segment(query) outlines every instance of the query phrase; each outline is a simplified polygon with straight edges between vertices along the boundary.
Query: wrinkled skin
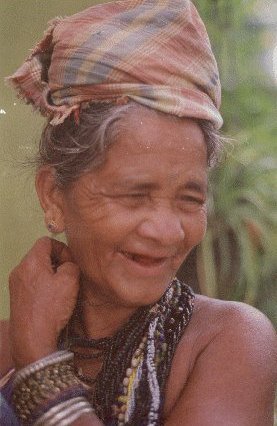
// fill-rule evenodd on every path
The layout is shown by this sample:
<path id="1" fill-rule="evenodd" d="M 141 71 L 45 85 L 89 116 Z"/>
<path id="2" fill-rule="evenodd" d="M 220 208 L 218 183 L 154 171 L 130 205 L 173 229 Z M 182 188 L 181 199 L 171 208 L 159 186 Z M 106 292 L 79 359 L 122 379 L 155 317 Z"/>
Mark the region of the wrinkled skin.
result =
<path id="1" fill-rule="evenodd" d="M 204 235 L 206 227 L 207 163 L 206 145 L 200 127 L 192 119 L 176 120 L 138 107 L 137 113 L 127 117 L 118 139 L 109 150 L 105 164 L 99 169 L 83 175 L 67 190 L 61 191 L 56 187 L 53 170 L 47 167 L 40 169 L 37 176 L 36 185 L 46 222 L 55 219 L 57 230 L 66 234 L 68 246 L 44 238 L 38 241 L 10 276 L 11 308 L 10 333 L 11 361 L 17 369 L 57 350 L 57 337 L 71 316 L 79 290 L 84 304 L 82 322 L 86 335 L 96 338 L 111 335 L 140 306 L 152 303 L 160 298 L 177 270 L 192 248 L 200 242 Z M 193 318 L 177 349 L 169 378 L 164 411 L 167 426 L 183 425 L 196 426 L 207 425 L 266 426 L 272 424 L 272 405 L 274 385 L 274 359 L 275 335 L 267 319 L 257 311 L 242 304 L 217 301 L 196 295 Z M 102 424 L 92 415 L 85 415 L 73 425 L 97 425 Z M 100 367 L 90 361 L 91 365 L 83 365 L 91 375 Z M 53 269 L 51 262 L 55 258 L 58 268 Z"/>
<path id="2" fill-rule="evenodd" d="M 203 238 L 206 226 L 207 156 L 202 133 L 197 124 L 190 120 L 178 121 L 153 113 L 149 116 L 142 114 L 126 124 L 126 129 L 110 149 L 105 166 L 82 177 L 66 192 L 61 197 L 63 223 L 72 255 L 85 275 L 85 291 L 93 302 L 128 307 L 135 307 L 151 303 L 161 297 L 170 281 L 189 252 Z M 124 254 L 141 255 L 136 263 Z"/>

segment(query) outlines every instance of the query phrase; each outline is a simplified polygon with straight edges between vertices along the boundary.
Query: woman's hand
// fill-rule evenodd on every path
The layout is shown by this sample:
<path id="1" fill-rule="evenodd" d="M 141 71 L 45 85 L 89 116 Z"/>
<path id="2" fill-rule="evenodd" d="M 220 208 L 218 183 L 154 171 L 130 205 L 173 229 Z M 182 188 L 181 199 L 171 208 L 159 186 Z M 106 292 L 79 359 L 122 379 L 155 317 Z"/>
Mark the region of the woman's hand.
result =
<path id="1" fill-rule="evenodd" d="M 68 247 L 64 244 L 47 237 L 39 239 L 17 267 L 11 272 L 9 281 L 10 289 L 10 334 L 12 355 L 16 368 L 21 368 L 57 350 L 57 340 L 60 333 L 70 319 L 77 300 L 79 285 L 79 267 L 73 263 Z"/>

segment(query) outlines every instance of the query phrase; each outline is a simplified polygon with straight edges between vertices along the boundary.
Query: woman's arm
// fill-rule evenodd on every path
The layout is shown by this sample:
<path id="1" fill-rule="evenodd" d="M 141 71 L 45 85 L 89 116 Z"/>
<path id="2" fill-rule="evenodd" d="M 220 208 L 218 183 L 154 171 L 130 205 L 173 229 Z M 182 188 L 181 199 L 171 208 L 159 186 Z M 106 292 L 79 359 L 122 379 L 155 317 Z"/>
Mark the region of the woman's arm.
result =
<path id="1" fill-rule="evenodd" d="M 38 240 L 16 268 L 11 272 L 9 281 L 10 295 L 10 319 L 9 332 L 11 353 L 14 364 L 17 369 L 23 368 L 27 365 L 56 351 L 57 347 L 58 336 L 69 320 L 75 307 L 79 288 L 79 268 L 72 262 L 69 250 L 63 243 L 45 237 Z"/>
<path id="2" fill-rule="evenodd" d="M 186 426 L 273 426 L 273 410 L 274 392 L 276 381 L 276 336 L 272 326 L 268 319 L 256 309 L 241 303 L 231 303 L 225 313 L 223 326 L 220 331 L 199 355 L 189 378 L 179 399 L 172 410 L 166 421 L 165 426 L 175 426 L 179 425 Z"/>
<path id="3" fill-rule="evenodd" d="M 57 337 L 70 318 L 76 302 L 79 285 L 79 272 L 77 266 L 71 262 L 71 257 L 65 245 L 49 238 L 43 238 L 38 241 L 17 267 L 13 270 L 10 277 L 11 318 L 9 323 L 4 321 L 0 323 L 0 335 L 1 349 L 0 353 L 1 367 L 0 373 L 5 374 L 10 367 L 15 366 L 17 371 L 39 360 L 57 350 Z M 85 413 L 71 424 L 78 426 L 99 426 L 103 425 L 94 413 Z M 56 264 L 55 268 L 51 265 L 54 259 Z"/>

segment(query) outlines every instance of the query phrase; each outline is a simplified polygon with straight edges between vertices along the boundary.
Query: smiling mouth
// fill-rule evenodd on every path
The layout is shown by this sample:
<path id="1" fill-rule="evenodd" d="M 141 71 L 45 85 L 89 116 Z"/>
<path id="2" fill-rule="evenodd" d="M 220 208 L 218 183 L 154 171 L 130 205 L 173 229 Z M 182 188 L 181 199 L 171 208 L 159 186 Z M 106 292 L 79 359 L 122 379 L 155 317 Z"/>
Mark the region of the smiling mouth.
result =
<path id="1" fill-rule="evenodd" d="M 148 267 L 154 266 L 158 266 L 164 263 L 168 258 L 166 257 L 159 257 L 161 258 L 156 257 L 152 257 L 144 255 L 133 253 L 126 252 L 122 252 L 123 255 L 129 259 L 143 266 L 150 266 Z"/>

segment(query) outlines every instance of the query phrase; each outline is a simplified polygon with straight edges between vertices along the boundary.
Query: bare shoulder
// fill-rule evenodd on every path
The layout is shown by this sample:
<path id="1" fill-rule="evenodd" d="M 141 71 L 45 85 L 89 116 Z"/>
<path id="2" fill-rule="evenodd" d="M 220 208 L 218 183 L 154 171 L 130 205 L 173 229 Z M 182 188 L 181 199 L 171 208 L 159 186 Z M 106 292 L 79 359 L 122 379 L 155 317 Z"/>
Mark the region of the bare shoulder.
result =
<path id="1" fill-rule="evenodd" d="M 254 360 L 267 362 L 270 361 L 270 368 L 276 359 L 277 341 L 275 330 L 269 319 L 261 312 L 252 306 L 239 302 L 225 301 L 200 295 L 196 295 L 195 300 L 195 305 L 192 318 L 178 346 L 174 359 L 174 365 L 176 365 L 176 369 L 183 372 L 183 378 L 190 374 L 201 354 L 216 348 L 217 358 L 222 351 L 230 354 L 234 351 L 238 353 L 243 351 L 253 357 Z"/>
<path id="2" fill-rule="evenodd" d="M 216 299 L 200 295 L 196 295 L 195 300 L 195 305 L 194 314 L 197 318 L 197 320 L 202 320 L 206 321 L 208 317 L 212 322 L 213 318 L 220 319 L 225 324 L 231 321 L 236 322 L 241 321 L 254 324 L 259 327 L 264 327 L 268 328 L 270 332 L 275 331 L 270 321 L 262 312 L 255 308 L 245 303 L 232 301 L 228 301 Z"/>
<path id="3" fill-rule="evenodd" d="M 0 323 L 0 377 L 1 377 L 7 373 L 7 371 L 13 367 L 13 364 L 10 351 L 9 336 L 9 321 L 7 320 L 1 320 Z"/>
<path id="4" fill-rule="evenodd" d="M 277 352 L 277 340 L 273 326 L 266 316 L 256 309 L 243 303 L 235 302 L 228 302 L 197 295 L 195 301 L 195 307 L 191 321 L 184 334 L 177 349 L 173 364 L 174 370 L 171 375 L 171 388 L 176 391 L 168 394 L 166 415 L 168 420 L 167 425 L 174 425 L 180 416 L 187 420 L 183 424 L 196 425 L 200 424 L 215 425 L 227 424 L 226 419 L 230 420 L 229 425 L 272 425 L 274 391 L 277 372 L 276 358 Z M 209 413 L 214 413 L 211 419 Z"/>
<path id="5" fill-rule="evenodd" d="M 197 295 L 195 303 L 194 318 L 192 322 L 192 332 L 200 332 L 209 336 L 211 344 L 218 337 L 226 337 L 235 339 L 246 345 L 250 345 L 254 344 L 256 348 L 261 354 L 268 355 L 275 352 L 277 343 L 275 330 L 271 322 L 262 312 L 251 306 L 240 302 L 224 301 L 203 296 Z"/>
<path id="6" fill-rule="evenodd" d="M 217 356 L 228 353 L 230 358 L 228 362 L 232 361 L 232 353 L 236 352 L 236 359 L 239 354 L 253 363 L 266 366 L 272 371 L 276 371 L 274 367 L 277 357 L 277 340 L 275 331 L 273 326 L 269 319 L 261 312 L 252 306 L 239 302 L 224 301 L 203 296 L 197 295 L 195 301 L 195 307 L 191 323 L 188 328 L 188 334 L 193 341 L 194 351 L 193 355 L 192 366 L 201 353 L 216 348 Z M 181 340 L 181 346 L 187 343 L 186 332 Z"/>

